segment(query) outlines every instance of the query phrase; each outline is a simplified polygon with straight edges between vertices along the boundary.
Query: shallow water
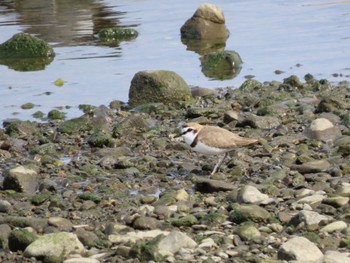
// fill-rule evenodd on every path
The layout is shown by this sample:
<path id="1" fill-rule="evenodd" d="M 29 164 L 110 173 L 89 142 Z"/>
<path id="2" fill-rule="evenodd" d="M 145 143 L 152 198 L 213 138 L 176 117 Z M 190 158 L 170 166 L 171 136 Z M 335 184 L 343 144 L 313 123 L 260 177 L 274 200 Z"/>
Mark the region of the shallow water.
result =
<path id="1" fill-rule="evenodd" d="M 162 1 L 150 0 L 118 1 L 110 0 L 100 1 L 94 0 L 78 1 L 62 0 L 50 1 L 46 0 L 14 1 L 0 1 L 0 43 L 4 42 L 17 32 L 28 32 L 50 42 L 56 53 L 55 60 L 42 71 L 26 72 L 15 71 L 0 64 L 0 120 L 14 117 L 27 120 L 36 111 L 40 110 L 46 113 L 55 107 L 63 108 L 69 117 L 81 115 L 78 105 L 84 103 L 96 105 L 108 104 L 113 98 L 127 102 L 130 83 L 135 73 L 141 70 L 156 69 L 174 70 L 190 85 L 214 88 L 227 86 L 238 87 L 244 82 L 246 76 L 253 75 L 258 81 L 282 80 L 294 73 L 301 78 L 307 73 L 311 73 L 317 78 L 326 78 L 334 81 L 349 80 L 350 70 L 350 1 L 318 1 L 314 0 L 286 1 L 230 0 L 210 1 L 223 9 L 226 19 L 226 24 L 231 34 L 226 43 L 226 50 L 233 50 L 239 53 L 245 63 L 239 75 L 233 79 L 223 81 L 211 80 L 204 76 L 200 67 L 199 55 L 188 49 L 180 40 L 180 28 L 203 1 Z M 139 31 L 139 37 L 132 41 L 122 42 L 119 46 L 111 47 L 101 45 L 94 36 L 101 27 L 116 26 L 132 27 Z M 27 102 L 33 102 L 36 106 L 30 110 L 22 110 L 20 106 Z M 60 77 L 66 83 L 61 87 L 54 86 L 54 81 Z M 283 70 L 283 74 L 275 75 L 274 70 Z"/>

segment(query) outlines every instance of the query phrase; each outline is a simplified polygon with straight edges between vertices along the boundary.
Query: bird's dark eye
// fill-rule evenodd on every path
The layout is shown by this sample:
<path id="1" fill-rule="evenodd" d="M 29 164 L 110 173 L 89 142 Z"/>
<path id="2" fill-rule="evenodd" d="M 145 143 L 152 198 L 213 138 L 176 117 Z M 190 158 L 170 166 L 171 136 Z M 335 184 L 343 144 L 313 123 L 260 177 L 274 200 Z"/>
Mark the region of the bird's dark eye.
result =
<path id="1" fill-rule="evenodd" d="M 192 128 L 189 128 L 188 127 L 187 132 L 190 132 L 194 130 Z"/>

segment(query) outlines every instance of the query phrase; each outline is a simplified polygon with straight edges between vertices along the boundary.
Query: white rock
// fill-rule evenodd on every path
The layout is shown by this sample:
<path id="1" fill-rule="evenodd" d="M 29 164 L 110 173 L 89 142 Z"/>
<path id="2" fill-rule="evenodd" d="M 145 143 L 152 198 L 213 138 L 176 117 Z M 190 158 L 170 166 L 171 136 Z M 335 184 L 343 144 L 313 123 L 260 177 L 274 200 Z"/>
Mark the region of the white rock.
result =
<path id="1" fill-rule="evenodd" d="M 238 200 L 239 200 L 244 203 L 251 204 L 260 204 L 260 203 L 269 199 L 269 196 L 260 192 L 256 187 L 248 185 L 245 186 L 239 190 L 238 195 Z"/>
<path id="2" fill-rule="evenodd" d="M 320 232 L 333 233 L 331 232 L 337 231 L 341 231 L 347 228 L 347 224 L 343 221 L 336 221 L 327 225 L 320 229 Z"/>
<path id="3" fill-rule="evenodd" d="M 302 203 L 312 205 L 317 204 L 322 202 L 322 200 L 326 198 L 326 196 L 319 194 L 314 194 L 316 195 L 307 196 L 302 198 L 297 201 L 297 203 Z"/>
<path id="4" fill-rule="evenodd" d="M 205 240 L 204 238 L 198 246 L 200 248 L 207 248 L 218 247 L 215 242 L 212 238 L 206 238 Z"/>
<path id="5" fill-rule="evenodd" d="M 324 118 L 318 118 L 311 122 L 310 129 L 310 130 L 315 131 L 322 131 L 333 127 L 334 125 L 328 119 Z"/>
<path id="6" fill-rule="evenodd" d="M 343 182 L 340 187 L 339 192 L 339 194 L 346 197 L 350 197 L 350 183 L 347 183 Z"/>
<path id="7" fill-rule="evenodd" d="M 173 254 L 177 252 L 181 249 L 187 248 L 191 249 L 196 248 L 197 244 L 194 240 L 189 237 L 184 233 L 177 231 L 173 231 L 167 236 L 159 242 L 158 247 L 159 253 L 162 255 L 166 255 Z"/>
<path id="8" fill-rule="evenodd" d="M 100 263 L 100 261 L 96 259 L 90 258 L 79 257 L 75 258 L 71 258 L 63 261 L 63 263 Z"/>
<path id="9" fill-rule="evenodd" d="M 313 211 L 303 210 L 298 213 L 298 215 L 297 215 L 300 222 L 304 222 L 307 229 L 310 230 L 314 230 L 318 229 L 320 223 L 328 223 L 331 219 L 330 217 L 322 215 L 318 213 Z"/>
<path id="10" fill-rule="evenodd" d="M 337 251 L 327 251 L 323 259 L 322 263 L 350 263 L 350 253 L 341 253 Z"/>
<path id="11" fill-rule="evenodd" d="M 58 257 L 62 256 L 64 257 L 70 254 L 82 254 L 85 250 L 83 245 L 75 234 L 66 232 L 59 232 L 57 233 L 53 233 L 42 236 L 36 240 L 27 247 L 24 252 L 24 257 L 35 257 L 54 256 Z"/>
<path id="12" fill-rule="evenodd" d="M 294 260 L 302 262 L 316 262 L 322 259 L 323 258 L 323 254 L 322 253 L 316 245 L 307 239 L 303 237 L 293 237 L 293 238 L 287 241 L 286 243 L 282 244 L 278 252 L 278 259 L 283 260 Z"/>
<path id="13" fill-rule="evenodd" d="M 112 234 L 108 236 L 109 241 L 113 243 L 125 243 L 130 242 L 134 243 L 138 241 L 139 240 L 156 238 L 155 237 L 161 234 L 165 235 L 165 236 L 169 235 L 170 232 L 166 231 L 162 231 L 157 229 L 154 230 L 142 231 L 135 231 L 129 232 L 125 234 Z"/>

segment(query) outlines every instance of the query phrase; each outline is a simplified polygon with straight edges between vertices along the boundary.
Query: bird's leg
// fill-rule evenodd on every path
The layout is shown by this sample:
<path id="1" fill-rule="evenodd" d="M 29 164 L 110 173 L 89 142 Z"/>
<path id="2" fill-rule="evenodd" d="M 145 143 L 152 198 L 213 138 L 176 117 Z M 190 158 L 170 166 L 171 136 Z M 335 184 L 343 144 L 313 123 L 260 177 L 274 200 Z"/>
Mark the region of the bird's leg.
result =
<path id="1" fill-rule="evenodd" d="M 227 152 L 226 152 L 221 160 L 219 159 L 217 164 L 215 166 L 211 174 L 212 175 L 214 175 L 220 167 L 223 162 L 225 159 L 227 155 Z"/>

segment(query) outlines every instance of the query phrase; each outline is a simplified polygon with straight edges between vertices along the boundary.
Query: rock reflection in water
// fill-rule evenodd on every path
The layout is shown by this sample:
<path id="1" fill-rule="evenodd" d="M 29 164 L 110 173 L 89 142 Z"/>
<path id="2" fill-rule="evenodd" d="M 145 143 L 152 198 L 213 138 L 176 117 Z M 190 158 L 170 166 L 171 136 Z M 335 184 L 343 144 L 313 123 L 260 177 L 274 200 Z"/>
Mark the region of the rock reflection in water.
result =
<path id="1" fill-rule="evenodd" d="M 0 6 L 5 6 L 13 10 L 20 15 L 17 22 L 25 27 L 24 32 L 32 34 L 58 46 L 90 45 L 96 42 L 94 35 L 101 29 L 107 27 L 115 27 L 120 23 L 120 19 L 126 15 L 126 12 L 122 12 L 116 11 L 105 5 L 101 1 L 91 0 L 80 1 L 62 0 L 37 0 L 25 1 L 17 0 L 10 4 L 9 2 L 0 3 Z"/>

